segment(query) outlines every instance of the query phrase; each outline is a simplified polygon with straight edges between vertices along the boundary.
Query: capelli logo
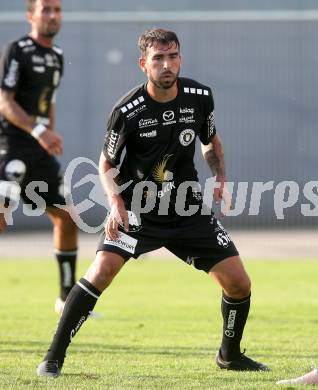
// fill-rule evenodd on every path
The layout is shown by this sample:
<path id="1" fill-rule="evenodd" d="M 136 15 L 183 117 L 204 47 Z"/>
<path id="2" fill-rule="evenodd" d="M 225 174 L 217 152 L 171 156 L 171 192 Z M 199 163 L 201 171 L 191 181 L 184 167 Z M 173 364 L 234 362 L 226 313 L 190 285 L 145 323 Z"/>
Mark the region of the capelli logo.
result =
<path id="1" fill-rule="evenodd" d="M 169 110 L 170 111 L 166 111 L 163 113 L 163 117 L 164 121 L 171 121 L 173 120 L 175 115 L 173 111 Z"/>

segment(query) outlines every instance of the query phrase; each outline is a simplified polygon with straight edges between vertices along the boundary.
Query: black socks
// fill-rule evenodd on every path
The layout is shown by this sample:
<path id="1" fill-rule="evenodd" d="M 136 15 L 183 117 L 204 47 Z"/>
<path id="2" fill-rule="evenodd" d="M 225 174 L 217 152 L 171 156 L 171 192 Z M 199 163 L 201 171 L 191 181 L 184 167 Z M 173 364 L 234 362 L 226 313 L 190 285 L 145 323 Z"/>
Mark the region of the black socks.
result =
<path id="1" fill-rule="evenodd" d="M 101 293 L 89 282 L 82 277 L 72 289 L 67 298 L 63 312 L 48 352 L 43 360 L 58 360 L 62 365 L 65 357 L 66 350 L 73 338 L 87 318 L 88 318 L 96 303 Z"/>
<path id="2" fill-rule="evenodd" d="M 248 297 L 241 299 L 235 299 L 228 297 L 223 293 L 222 300 L 221 309 L 223 317 L 223 335 L 221 347 L 221 355 L 224 360 L 229 361 L 236 359 L 240 353 L 240 343 L 245 325 L 248 316 L 250 305 L 250 294 Z"/>
<path id="3" fill-rule="evenodd" d="M 65 301 L 70 291 L 75 283 L 75 275 L 76 265 L 77 249 L 72 250 L 55 250 L 55 254 L 58 262 L 59 267 L 60 283 L 60 297 L 62 301 Z"/>

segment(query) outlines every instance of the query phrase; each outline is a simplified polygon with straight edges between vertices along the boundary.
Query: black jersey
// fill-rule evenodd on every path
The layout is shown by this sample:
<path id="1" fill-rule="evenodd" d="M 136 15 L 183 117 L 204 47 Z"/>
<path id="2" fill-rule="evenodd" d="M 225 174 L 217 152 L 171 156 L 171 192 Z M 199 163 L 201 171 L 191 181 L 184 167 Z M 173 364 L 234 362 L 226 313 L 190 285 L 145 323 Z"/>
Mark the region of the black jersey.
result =
<path id="1" fill-rule="evenodd" d="M 54 101 L 55 91 L 59 84 L 63 71 L 63 53 L 61 49 L 55 45 L 51 48 L 46 48 L 40 45 L 29 36 L 25 36 L 20 39 L 10 44 L 4 51 L 0 61 L 0 88 L 4 90 L 15 92 L 15 101 L 30 115 L 36 116 L 41 123 L 48 124 L 48 118 L 51 103 Z M 11 124 L 4 118 L 0 118 L 0 134 L 17 135 L 32 138 L 30 135 Z"/>
<path id="2" fill-rule="evenodd" d="M 170 190 L 175 191 L 180 184 L 186 181 L 198 181 L 197 172 L 194 165 L 195 141 L 197 136 L 203 144 L 208 144 L 216 132 L 214 117 L 214 103 L 212 93 L 210 88 L 193 80 L 185 78 L 178 78 L 178 94 L 174 100 L 166 103 L 160 103 L 153 100 L 146 91 L 146 84 L 140 85 L 132 90 L 116 104 L 109 119 L 103 151 L 106 158 L 112 165 L 119 165 L 123 148 L 126 148 L 126 153 L 120 168 L 120 178 L 125 182 L 132 179 L 134 183 L 141 181 L 154 181 L 158 187 L 158 195 L 162 194 L 162 184 L 170 181 Z M 130 192 L 126 190 L 124 197 Z"/>

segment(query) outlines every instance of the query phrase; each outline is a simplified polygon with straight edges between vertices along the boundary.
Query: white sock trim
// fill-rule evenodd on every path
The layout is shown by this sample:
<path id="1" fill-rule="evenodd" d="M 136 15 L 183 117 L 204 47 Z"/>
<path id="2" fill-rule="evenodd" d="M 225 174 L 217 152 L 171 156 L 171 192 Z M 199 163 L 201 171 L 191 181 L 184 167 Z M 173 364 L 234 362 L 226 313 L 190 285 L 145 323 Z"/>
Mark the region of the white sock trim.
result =
<path id="1" fill-rule="evenodd" d="M 245 300 L 241 302 L 235 303 L 227 301 L 224 297 L 222 298 L 225 303 L 232 305 L 240 305 L 246 303 L 250 301 L 250 297 Z"/>
<path id="2" fill-rule="evenodd" d="M 84 290 L 89 294 L 95 298 L 97 299 L 100 297 L 98 296 L 89 290 L 88 288 L 78 281 L 77 284 Z"/>
<path id="3" fill-rule="evenodd" d="M 72 256 L 77 255 L 77 249 L 73 250 L 64 250 L 54 249 L 54 251 L 55 255 Z"/>

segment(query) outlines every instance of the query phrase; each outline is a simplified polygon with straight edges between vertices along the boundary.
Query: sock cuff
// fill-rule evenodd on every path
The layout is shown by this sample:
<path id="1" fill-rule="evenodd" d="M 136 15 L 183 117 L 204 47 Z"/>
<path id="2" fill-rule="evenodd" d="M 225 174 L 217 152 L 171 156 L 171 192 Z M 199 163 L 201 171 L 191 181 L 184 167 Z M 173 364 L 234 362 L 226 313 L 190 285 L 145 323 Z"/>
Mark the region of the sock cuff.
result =
<path id="1" fill-rule="evenodd" d="M 236 299 L 229 297 L 223 292 L 222 299 L 225 303 L 229 304 L 238 305 L 243 304 L 249 302 L 250 302 L 251 294 L 251 292 L 246 298 Z"/>
<path id="2" fill-rule="evenodd" d="M 73 256 L 77 255 L 77 248 L 72 249 L 68 250 L 63 250 L 55 248 L 54 250 L 54 254 L 56 255 L 69 256 Z"/>
<path id="3" fill-rule="evenodd" d="M 89 294 L 95 298 L 98 299 L 101 294 L 101 292 L 88 281 L 86 279 L 82 278 L 77 282 L 77 285 L 84 290 Z"/>

